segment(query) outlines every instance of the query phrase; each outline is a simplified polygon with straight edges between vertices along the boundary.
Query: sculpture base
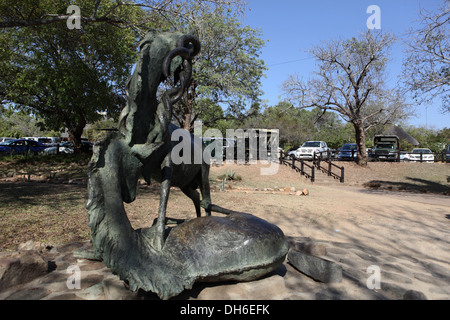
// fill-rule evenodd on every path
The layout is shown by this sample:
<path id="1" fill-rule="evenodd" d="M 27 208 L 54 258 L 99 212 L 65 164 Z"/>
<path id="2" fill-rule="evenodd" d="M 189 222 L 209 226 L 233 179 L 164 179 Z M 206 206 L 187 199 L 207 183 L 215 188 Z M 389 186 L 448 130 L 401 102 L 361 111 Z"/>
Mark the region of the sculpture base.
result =
<path id="1" fill-rule="evenodd" d="M 140 248 L 138 252 L 126 256 L 114 257 L 114 259 L 127 259 L 126 263 L 122 261 L 108 266 L 109 259 L 105 259 L 105 264 L 120 275 L 121 279 L 128 282 L 131 290 L 135 291 L 139 289 L 155 292 L 160 298 L 165 299 L 178 295 L 185 289 L 190 289 L 195 282 L 244 281 L 249 281 L 257 279 L 277 269 L 285 260 L 289 246 L 284 234 L 278 227 L 250 214 L 242 213 L 235 213 L 225 216 L 205 216 L 186 221 L 174 227 L 167 227 L 164 246 L 161 251 L 155 250 L 151 244 L 154 238 L 156 226 L 135 230 Z"/>

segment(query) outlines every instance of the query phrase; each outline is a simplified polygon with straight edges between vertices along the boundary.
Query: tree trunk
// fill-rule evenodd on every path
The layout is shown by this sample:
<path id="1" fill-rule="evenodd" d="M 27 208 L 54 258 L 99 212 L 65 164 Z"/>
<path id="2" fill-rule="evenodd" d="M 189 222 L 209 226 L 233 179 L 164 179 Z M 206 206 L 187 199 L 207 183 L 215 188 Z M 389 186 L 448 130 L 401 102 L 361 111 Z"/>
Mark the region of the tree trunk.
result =
<path id="1" fill-rule="evenodd" d="M 364 129 L 361 124 L 357 123 L 353 123 L 353 124 L 355 131 L 355 137 L 357 146 L 358 164 L 359 165 L 363 167 L 366 167 L 368 162 L 368 155 L 366 149 L 366 145 L 365 141 L 366 137 L 366 133 Z"/>
<path id="2" fill-rule="evenodd" d="M 184 119 L 183 128 L 186 130 L 190 132 L 191 130 L 191 113 L 187 111 L 189 110 L 187 108 L 186 111 L 184 115 Z"/>
<path id="3" fill-rule="evenodd" d="M 191 132 L 191 125 L 193 106 L 193 102 L 194 102 L 190 95 L 188 91 L 186 91 L 183 96 L 184 96 L 183 103 L 183 119 L 184 123 L 183 124 L 183 128 L 188 131 Z"/>
<path id="4" fill-rule="evenodd" d="M 74 153 L 78 153 L 78 154 L 82 152 L 82 146 L 81 139 L 82 135 L 85 125 L 85 123 L 79 123 L 78 125 L 72 126 L 68 128 L 69 138 L 73 143 L 74 149 Z"/>

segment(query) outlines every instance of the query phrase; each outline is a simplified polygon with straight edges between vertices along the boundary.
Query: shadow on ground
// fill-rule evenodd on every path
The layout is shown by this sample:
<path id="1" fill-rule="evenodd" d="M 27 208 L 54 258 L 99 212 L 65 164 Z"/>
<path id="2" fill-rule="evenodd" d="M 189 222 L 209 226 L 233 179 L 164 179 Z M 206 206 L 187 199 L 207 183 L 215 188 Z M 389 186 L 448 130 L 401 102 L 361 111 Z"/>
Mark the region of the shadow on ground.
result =
<path id="1" fill-rule="evenodd" d="M 384 180 L 372 180 L 364 184 L 364 188 L 404 191 L 424 193 L 428 193 L 443 194 L 450 195 L 450 186 L 432 181 L 418 178 L 406 177 L 409 182 L 386 181 Z"/>

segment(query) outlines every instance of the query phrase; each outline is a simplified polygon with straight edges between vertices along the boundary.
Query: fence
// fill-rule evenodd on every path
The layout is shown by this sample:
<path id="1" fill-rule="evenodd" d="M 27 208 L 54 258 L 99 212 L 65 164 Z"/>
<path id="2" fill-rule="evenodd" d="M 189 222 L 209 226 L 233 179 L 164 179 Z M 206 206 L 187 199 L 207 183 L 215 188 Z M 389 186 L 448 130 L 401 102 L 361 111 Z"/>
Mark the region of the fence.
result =
<path id="1" fill-rule="evenodd" d="M 404 159 L 400 159 L 400 155 L 398 155 L 398 159 L 408 161 L 429 162 L 450 162 L 450 153 L 446 153 L 446 149 L 441 152 L 437 153 L 425 153 L 421 152 L 417 153 L 407 153 L 409 156 Z M 417 160 L 415 156 L 412 160 L 410 155 L 419 155 L 418 159 Z M 428 157 L 425 156 L 429 156 L 432 155 L 433 157 L 431 161 Z"/>
<path id="2" fill-rule="evenodd" d="M 295 157 L 289 158 L 287 154 L 282 150 L 281 149 L 279 159 L 280 163 L 289 166 L 297 172 L 309 179 L 311 179 L 311 183 L 315 181 L 315 167 L 316 166 L 307 164 L 304 160 L 300 159 L 296 159 Z M 301 164 L 299 168 L 296 164 L 296 162 Z M 306 167 L 307 168 L 309 172 L 306 171 Z"/>
<path id="3" fill-rule="evenodd" d="M 377 157 L 371 157 L 369 154 L 369 160 L 374 161 L 389 161 L 402 162 L 400 161 L 422 162 L 450 162 L 450 154 L 445 149 L 440 152 L 433 152 L 429 153 L 423 152 L 413 153 L 402 151 L 398 151 L 394 153 L 392 157 L 381 158 Z M 418 157 L 411 158 L 411 155 L 418 155 Z M 432 155 L 434 157 L 432 159 L 428 158 L 429 155 Z"/>
<path id="4" fill-rule="evenodd" d="M 314 156 L 311 164 L 309 164 L 304 160 L 293 157 L 289 157 L 284 151 L 280 151 L 280 164 L 284 164 L 290 167 L 313 182 L 315 181 L 315 176 L 316 170 L 320 170 L 332 178 L 337 179 L 342 183 L 344 183 L 344 166 L 340 167 L 333 163 L 330 151 L 328 151 L 326 158 L 325 158 L 320 155 L 314 154 Z M 333 168 L 338 169 L 339 173 L 333 172 Z M 326 167 L 321 165 L 326 162 Z M 297 165 L 299 162 L 300 166 Z"/>
<path id="5" fill-rule="evenodd" d="M 335 179 L 337 179 L 342 183 L 344 183 L 344 170 L 345 170 L 343 166 L 342 167 L 338 166 L 332 162 L 332 158 L 330 150 L 328 150 L 324 153 L 326 153 L 326 158 L 321 155 L 325 152 L 314 153 L 313 162 L 314 166 L 316 166 L 318 170 L 320 170 L 325 173 L 329 176 Z M 339 173 L 333 172 L 332 169 L 335 168 L 339 170 Z M 322 166 L 323 161 L 324 162 L 326 163 L 326 167 Z"/>

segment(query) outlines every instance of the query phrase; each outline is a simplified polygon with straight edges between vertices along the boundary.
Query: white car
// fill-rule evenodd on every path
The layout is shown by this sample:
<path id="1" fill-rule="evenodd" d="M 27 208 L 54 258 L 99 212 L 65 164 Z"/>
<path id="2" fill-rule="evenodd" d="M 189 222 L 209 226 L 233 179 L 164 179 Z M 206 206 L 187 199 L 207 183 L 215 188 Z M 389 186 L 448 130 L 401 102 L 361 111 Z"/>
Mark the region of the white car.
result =
<path id="1" fill-rule="evenodd" d="M 316 158 L 320 156 L 324 160 L 327 156 L 327 151 L 329 151 L 330 150 L 327 145 L 324 141 L 306 141 L 303 145 L 296 150 L 294 151 L 289 152 L 290 157 L 291 156 L 295 156 L 296 158 L 303 159 L 311 160 L 314 158 L 314 154 L 316 154 Z"/>
<path id="2" fill-rule="evenodd" d="M 70 154 L 74 153 L 73 147 L 73 143 L 69 141 L 67 142 L 63 142 L 59 147 L 59 153 L 62 154 Z M 44 150 L 43 153 L 48 155 L 49 154 L 57 154 L 57 146 L 53 147 L 50 147 Z"/>
<path id="3" fill-rule="evenodd" d="M 432 153 L 430 149 L 426 148 L 415 148 L 417 149 L 413 149 L 409 157 L 409 161 L 420 161 L 421 159 L 421 154 L 422 156 L 422 162 L 433 163 L 435 158 L 433 153 Z"/>

